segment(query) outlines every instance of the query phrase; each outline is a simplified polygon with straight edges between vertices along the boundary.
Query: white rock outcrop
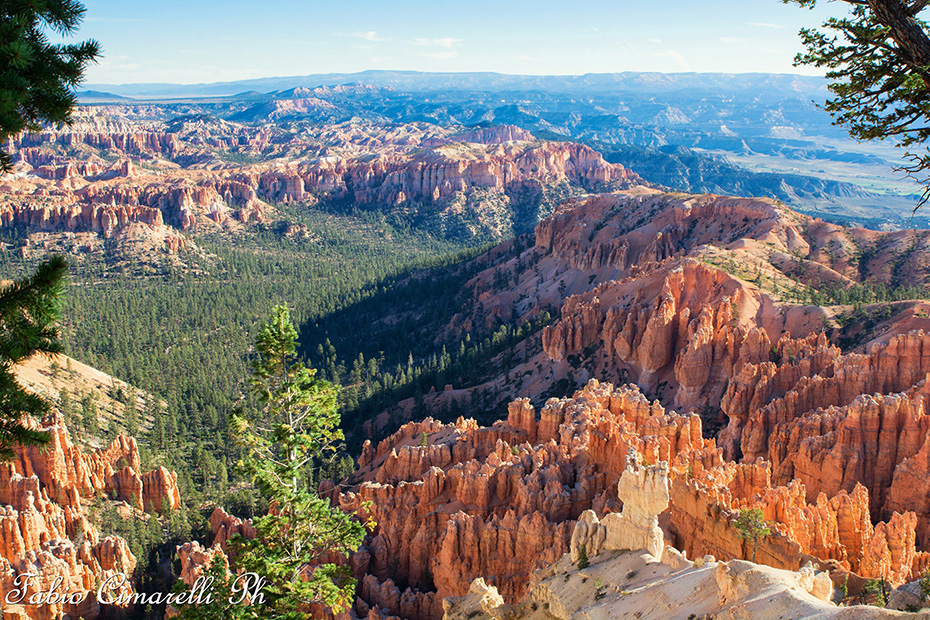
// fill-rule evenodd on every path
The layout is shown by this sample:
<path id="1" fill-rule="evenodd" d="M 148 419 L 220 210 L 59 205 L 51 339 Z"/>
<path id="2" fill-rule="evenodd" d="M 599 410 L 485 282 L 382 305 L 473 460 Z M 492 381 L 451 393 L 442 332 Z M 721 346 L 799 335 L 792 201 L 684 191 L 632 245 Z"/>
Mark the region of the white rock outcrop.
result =
<path id="1" fill-rule="evenodd" d="M 658 515 L 668 507 L 669 501 L 668 478 L 668 466 L 665 461 L 653 466 L 640 464 L 637 452 L 631 452 L 627 458 L 627 466 L 618 483 L 618 497 L 623 503 L 621 513 L 610 513 L 600 520 L 592 510 L 583 511 L 577 523 L 571 541 L 571 556 L 573 563 L 579 559 L 583 547 L 589 559 L 604 551 L 617 550 L 646 550 L 661 561 L 665 546 L 663 533 L 658 523 Z"/>

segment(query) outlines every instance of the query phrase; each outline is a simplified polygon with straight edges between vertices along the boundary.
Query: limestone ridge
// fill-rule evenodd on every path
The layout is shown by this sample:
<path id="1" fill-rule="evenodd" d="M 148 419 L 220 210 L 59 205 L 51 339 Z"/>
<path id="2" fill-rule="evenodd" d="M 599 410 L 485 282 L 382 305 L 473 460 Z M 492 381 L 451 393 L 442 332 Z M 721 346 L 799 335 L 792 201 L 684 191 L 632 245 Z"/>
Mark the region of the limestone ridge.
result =
<path id="1" fill-rule="evenodd" d="M 599 520 L 593 509 L 584 511 L 577 522 L 571 538 L 571 559 L 577 563 L 583 546 L 589 556 L 596 556 L 602 551 L 644 549 L 661 561 L 665 549 L 664 534 L 658 523 L 658 514 L 666 510 L 669 503 L 668 478 L 668 464 L 664 461 L 654 466 L 643 466 L 636 451 L 632 449 L 627 456 L 627 465 L 618 484 L 618 498 L 623 505 L 620 513 L 611 512 Z"/>

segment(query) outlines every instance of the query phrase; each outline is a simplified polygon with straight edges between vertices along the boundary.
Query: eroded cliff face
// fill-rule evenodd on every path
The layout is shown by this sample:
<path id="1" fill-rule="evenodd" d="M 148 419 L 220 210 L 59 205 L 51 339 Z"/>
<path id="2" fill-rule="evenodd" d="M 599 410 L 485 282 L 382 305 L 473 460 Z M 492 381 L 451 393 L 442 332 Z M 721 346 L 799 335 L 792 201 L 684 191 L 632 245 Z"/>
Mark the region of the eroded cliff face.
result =
<path id="1" fill-rule="evenodd" d="M 922 495 L 913 491 L 922 488 L 930 426 L 926 412 L 928 401 L 927 373 L 930 367 L 925 349 L 930 343 L 930 337 L 921 330 L 892 336 L 887 341 L 874 343 L 865 354 L 843 354 L 820 335 L 802 340 L 782 339 L 773 353 L 775 360 L 746 366 L 730 384 L 721 404 L 731 423 L 721 436 L 725 456 L 751 462 L 761 457 L 771 463 L 771 477 L 776 484 L 800 483 L 811 501 L 820 494 L 853 493 L 860 484 L 867 492 L 870 520 L 888 519 L 896 512 L 914 511 L 919 524 L 919 544 L 926 549 L 928 520 L 927 505 Z"/>
<path id="2" fill-rule="evenodd" d="M 442 328 L 435 342 L 488 335 L 505 325 L 511 327 L 549 314 L 558 317 L 547 328 L 515 346 L 518 355 L 494 361 L 493 369 L 479 386 L 460 386 L 463 391 L 478 389 L 495 394 L 501 407 L 514 398 L 529 397 L 538 405 L 559 385 L 558 396 L 592 378 L 620 383 L 635 380 L 649 396 L 676 410 L 713 414 L 713 433 L 729 419 L 719 408 L 727 388 L 748 365 L 756 368 L 773 359 L 784 336 L 797 341 L 825 332 L 828 343 L 853 341 L 862 353 L 870 342 L 887 343 L 892 336 L 930 327 L 927 301 L 912 300 L 876 308 L 891 315 L 877 320 L 850 320 L 851 307 L 816 305 L 831 291 L 866 282 L 893 286 L 901 282 L 901 261 L 893 257 L 908 253 L 909 285 L 928 281 L 928 232 L 887 233 L 845 228 L 804 216 L 770 200 L 669 193 L 639 186 L 624 191 L 570 199 L 536 227 L 533 239 L 519 239 L 475 259 L 477 274 L 461 289 L 459 311 Z M 391 431 L 387 419 L 408 419 L 413 406 L 407 403 L 371 421 L 367 431 L 380 438 Z M 785 349 L 786 363 L 798 355 L 792 347 L 815 346 L 795 343 Z M 464 395 L 433 397 L 436 408 Z"/>
<path id="3" fill-rule="evenodd" d="M 142 509 L 177 508 L 180 502 L 175 474 L 163 468 L 141 475 L 138 445 L 134 439 L 120 435 L 105 448 L 87 453 L 76 448 L 60 418 L 52 417 L 38 427 L 51 433 L 52 441 L 46 448 L 33 447 L 17 448 L 15 460 L 0 465 L 0 590 L 5 594 L 22 589 L 16 577 L 28 573 L 35 573 L 24 593 L 24 604 L 34 593 L 51 590 L 58 579 L 57 592 L 68 596 L 68 601 L 40 605 L 22 604 L 6 609 L 36 620 L 60 618 L 63 613 L 73 617 L 96 618 L 102 611 L 95 592 L 99 584 L 119 574 L 131 574 L 137 562 L 124 539 L 100 533 L 88 517 L 87 506 L 95 497 L 116 497 L 139 511 L 133 518 L 145 518 Z"/>
<path id="4" fill-rule="evenodd" d="M 483 429 L 463 419 L 453 426 L 442 426 L 432 422 L 408 424 L 396 434 L 363 453 L 359 475 L 369 479 L 341 500 L 348 510 L 369 499 L 379 528 L 365 545 L 369 558 L 367 584 L 361 591 L 361 613 L 374 606 L 382 613 L 412 618 L 436 618 L 434 604 L 420 609 L 394 607 L 394 595 L 383 601 L 374 580 L 403 581 L 411 586 L 406 600 L 422 599 L 422 591 L 436 589 L 431 600 L 464 595 L 473 579 L 483 575 L 512 603 L 523 597 L 530 572 L 566 552 L 576 520 L 586 509 L 601 514 L 621 508 L 616 491 L 628 454 L 640 453 L 647 462 L 674 461 L 683 454 L 713 447 L 702 437 L 699 417 L 668 413 L 657 403 L 649 403 L 635 387 L 615 388 L 593 381 L 572 399 L 551 400 L 540 412 L 538 421 L 526 399 L 512 403 L 508 420 Z M 426 431 L 431 444 L 422 448 L 417 440 Z"/>
<path id="5" fill-rule="evenodd" d="M 413 619 L 441 618 L 443 597 L 464 594 L 475 577 L 486 574 L 508 600 L 522 599 L 533 569 L 552 563 L 569 550 L 576 519 L 587 509 L 601 514 L 622 508 L 617 489 L 628 455 L 641 454 L 653 462 L 673 460 L 680 452 L 710 446 L 701 436 L 699 417 L 668 413 L 657 403 L 651 403 L 633 386 L 618 388 L 593 381 L 571 399 L 552 399 L 538 414 L 526 399 L 512 402 L 507 420 L 482 428 L 473 420 L 460 419 L 452 425 L 429 420 L 407 424 L 376 447 L 366 442 L 349 492 L 333 495 L 344 510 L 358 512 L 370 501 L 370 515 L 378 525 L 349 561 L 359 581 L 355 611 L 360 617 L 396 616 Z M 221 549 L 234 531 L 252 536 L 251 526 L 217 509 L 211 518 L 215 549 Z M 189 545 L 178 549 L 186 574 L 192 576 L 207 553 Z"/>
<path id="6" fill-rule="evenodd" d="M 516 604 L 505 601 L 496 588 L 480 578 L 473 581 L 466 595 L 444 599 L 443 620 L 507 618 L 545 620 L 569 620 L 580 617 L 602 618 L 629 617 L 659 619 L 695 616 L 720 618 L 773 617 L 789 618 L 898 617 L 898 613 L 872 607 L 844 608 L 832 603 L 833 587 L 829 574 L 809 564 L 794 572 L 739 560 L 719 561 L 709 555 L 691 561 L 676 549 L 664 545 L 657 516 L 669 506 L 668 463 L 644 467 L 632 452 L 617 491 L 624 504 L 622 513 L 609 513 L 600 520 L 592 511 L 586 511 L 576 525 L 572 537 L 571 554 L 533 574 L 527 599 Z"/>
<path id="7" fill-rule="evenodd" d="M 423 124 L 391 126 L 363 123 L 343 123 L 310 130 L 277 127 L 273 122 L 260 128 L 216 119 L 155 120 L 138 109 L 119 119 L 119 107 L 80 114 L 73 127 L 20 136 L 11 142 L 17 163 L 16 172 L 4 178 L 1 187 L 6 200 L 0 201 L 0 227 L 50 233 L 90 233 L 119 240 L 128 223 L 144 224 L 164 251 L 176 252 L 188 242 L 182 231 L 194 234 L 216 230 L 246 234 L 247 224 L 281 219 L 276 203 L 315 204 L 320 201 L 421 211 L 442 234 L 478 234 L 500 239 L 526 229 L 551 211 L 556 195 L 629 186 L 642 180 L 619 165 L 609 163 L 586 145 L 540 141 L 521 129 L 507 126 L 472 130 Z M 299 98 L 278 102 L 290 106 L 313 101 Z"/>
<path id="8" fill-rule="evenodd" d="M 813 311 L 806 313 L 782 312 L 765 294 L 722 271 L 694 259 L 669 259 L 649 274 L 606 283 L 585 294 L 569 297 L 562 306 L 560 321 L 542 331 L 543 349 L 552 361 L 559 361 L 588 350 L 600 353 L 598 364 L 620 371 L 651 393 L 657 393 L 676 407 L 695 410 L 718 402 L 729 380 L 746 365 L 768 359 L 771 346 L 770 334 L 785 332 L 803 333 L 824 316 L 822 312 Z"/>
<path id="9" fill-rule="evenodd" d="M 468 419 L 445 425 L 431 420 L 407 424 L 376 447 L 366 443 L 352 491 L 336 496 L 344 510 L 359 511 L 365 501 L 378 525 L 349 562 L 360 582 L 354 612 L 358 617 L 424 619 L 442 617 L 445 597 L 472 596 L 476 579 L 495 591 L 494 607 L 520 603 L 534 583 L 560 571 L 552 567 L 564 553 L 576 559 L 583 544 L 592 560 L 628 547 L 649 547 L 653 556 L 669 542 L 694 559 L 709 554 L 724 560 L 752 557 L 752 546 L 734 527 L 740 509 L 759 507 L 772 525 L 773 533 L 760 542 L 756 560 L 771 567 L 804 573 L 803 566 L 810 561 L 831 572 L 834 579 L 884 578 L 897 585 L 923 573 L 930 557 L 917 549 L 917 515 L 912 511 L 893 512 L 888 520 L 874 523 L 869 514 L 869 491 L 861 484 L 830 497 L 820 492 L 812 503 L 802 482 L 774 485 L 770 463 L 760 458 L 751 463 L 728 462 L 713 440 L 702 439 L 700 417 L 677 414 L 645 399 L 635 386 L 615 387 L 593 381 L 569 399 L 551 400 L 537 415 L 527 399 L 512 402 L 507 419 L 485 428 Z M 254 535 L 250 525 L 217 509 L 210 519 L 216 542 L 211 550 L 188 544 L 178 550 L 189 583 L 232 534 Z M 693 566 L 676 551 L 666 551 L 672 570 Z M 536 569 L 543 569 L 541 577 L 529 578 Z"/>
<path id="10" fill-rule="evenodd" d="M 885 578 L 897 585 L 922 573 L 929 564 L 930 506 L 926 497 L 930 451 L 926 413 L 930 323 L 924 301 L 899 302 L 884 323 L 844 351 L 835 318 L 846 309 L 797 303 L 819 286 L 894 281 L 893 254 L 913 247 L 918 266 L 925 257 L 926 230 L 891 234 L 839 228 L 789 211 L 771 201 L 668 194 L 641 188 L 574 200 L 536 227 L 535 245 L 508 256 L 504 250 L 488 255 L 488 266 L 463 289 L 476 302 L 452 320 L 451 331 L 533 316 L 557 304 L 559 318 L 537 335 L 543 350 L 509 370 L 512 380 L 494 379 L 480 387 L 529 396 L 511 401 L 506 419 L 484 428 L 471 420 L 410 422 L 378 444 L 366 443 L 350 491 L 338 495 L 326 488 L 346 511 L 359 511 L 366 501 L 378 526 L 350 562 L 360 582 L 355 611 L 359 617 L 439 618 L 444 597 L 466 595 L 475 578 L 485 578 L 483 597 L 493 588 L 505 605 L 524 597 L 531 572 L 568 552 L 579 518 L 596 538 L 607 513 L 623 510 L 617 490 L 628 457 L 635 452 L 645 465 L 669 463 L 669 508 L 659 519 L 666 541 L 695 558 L 709 553 L 723 560 L 751 558 L 752 548 L 734 526 L 741 509 L 760 507 L 774 532 L 758 545 L 758 561 L 795 572 L 810 561 L 830 570 L 835 579 Z M 573 375 L 588 382 L 571 397 L 538 402 L 554 382 Z M 214 526 L 218 540 L 246 525 L 217 514 Z M 706 431 L 702 418 L 727 424 L 719 434 Z M 639 387 L 586 380 L 592 376 L 639 383 Z M 864 263 L 855 260 L 862 246 L 874 249 Z M 917 269 L 914 282 L 926 281 L 926 270 Z"/>

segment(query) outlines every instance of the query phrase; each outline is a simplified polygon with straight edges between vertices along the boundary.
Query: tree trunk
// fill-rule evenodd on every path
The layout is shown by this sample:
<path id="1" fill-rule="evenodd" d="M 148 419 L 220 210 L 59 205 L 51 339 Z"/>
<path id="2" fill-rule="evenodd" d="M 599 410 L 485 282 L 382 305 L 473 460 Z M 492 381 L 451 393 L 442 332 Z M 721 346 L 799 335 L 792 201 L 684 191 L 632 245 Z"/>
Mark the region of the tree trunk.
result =
<path id="1" fill-rule="evenodd" d="M 930 63 L 930 38 L 915 18 L 903 0 L 867 0 L 870 8 L 879 22 L 890 28 L 890 35 L 904 55 L 906 60 L 916 67 L 927 67 Z M 927 71 L 919 71 L 925 82 L 928 82 Z"/>

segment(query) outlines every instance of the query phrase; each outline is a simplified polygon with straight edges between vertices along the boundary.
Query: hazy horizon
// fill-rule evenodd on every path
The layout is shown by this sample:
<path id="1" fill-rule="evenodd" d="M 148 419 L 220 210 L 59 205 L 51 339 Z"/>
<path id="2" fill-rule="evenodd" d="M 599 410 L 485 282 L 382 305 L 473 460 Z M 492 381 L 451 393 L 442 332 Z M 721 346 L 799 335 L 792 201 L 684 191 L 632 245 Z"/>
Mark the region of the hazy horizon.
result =
<path id="1" fill-rule="evenodd" d="M 366 74 L 430 75 L 484 76 L 496 76 L 504 78 L 537 78 L 578 79 L 588 77 L 636 75 L 689 76 L 741 76 L 762 75 L 806 78 L 822 78 L 819 74 L 802 73 L 798 71 L 773 72 L 757 71 L 636 71 L 592 72 L 573 74 L 531 73 L 512 73 L 493 71 L 424 71 L 404 69 L 367 69 L 353 72 L 330 72 L 287 75 L 266 75 L 238 80 L 217 80 L 198 82 L 147 81 L 131 82 L 83 82 L 78 86 L 79 91 L 88 90 L 100 86 L 136 86 L 149 85 L 204 86 L 293 79 L 297 80 L 317 76 L 362 76 Z"/>
<path id="2" fill-rule="evenodd" d="M 774 0 L 750 0 L 737 4 L 714 0 L 698 3 L 676 0 L 663 3 L 660 9 L 640 3 L 596 0 L 583 7 L 545 0 L 530 5 L 516 0 L 481 0 L 464 7 L 410 0 L 400 3 L 359 0 L 337 4 L 272 0 L 261 5 L 165 0 L 154 13 L 149 5 L 102 0 L 86 0 L 87 13 L 76 37 L 98 39 L 104 51 L 99 63 L 88 68 L 86 84 L 164 83 L 194 85 L 282 76 L 358 72 L 373 70 L 559 76 L 628 72 L 689 73 L 768 73 L 822 75 L 816 68 L 792 66 L 795 54 L 801 50 L 798 29 L 818 26 L 829 16 L 844 13 L 845 7 L 827 2 L 811 11 Z"/>

